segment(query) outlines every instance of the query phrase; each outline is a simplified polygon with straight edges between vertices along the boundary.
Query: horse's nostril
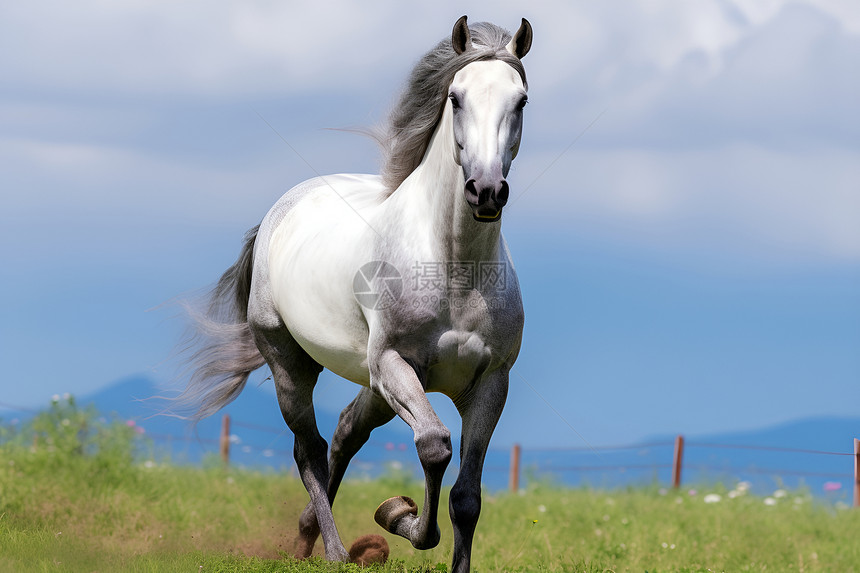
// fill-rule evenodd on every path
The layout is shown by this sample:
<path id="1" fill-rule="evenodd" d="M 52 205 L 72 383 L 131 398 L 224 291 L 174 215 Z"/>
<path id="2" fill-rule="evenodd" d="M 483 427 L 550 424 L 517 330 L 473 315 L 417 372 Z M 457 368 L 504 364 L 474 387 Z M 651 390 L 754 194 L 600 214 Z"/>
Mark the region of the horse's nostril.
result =
<path id="1" fill-rule="evenodd" d="M 502 180 L 500 188 L 496 194 L 496 201 L 499 206 L 503 206 L 507 203 L 509 196 L 509 187 L 506 181 Z"/>
<path id="2" fill-rule="evenodd" d="M 474 204 L 478 204 L 480 198 L 479 193 L 477 189 L 475 179 L 470 179 L 465 185 L 466 196 L 469 201 Z"/>

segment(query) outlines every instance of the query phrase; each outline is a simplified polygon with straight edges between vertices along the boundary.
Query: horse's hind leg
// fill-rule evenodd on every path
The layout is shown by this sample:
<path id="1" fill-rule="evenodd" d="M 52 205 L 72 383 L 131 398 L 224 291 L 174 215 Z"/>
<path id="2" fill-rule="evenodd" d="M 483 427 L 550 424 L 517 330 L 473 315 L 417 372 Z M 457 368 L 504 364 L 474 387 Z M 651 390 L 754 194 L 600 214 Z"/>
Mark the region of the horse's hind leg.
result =
<path id="1" fill-rule="evenodd" d="M 326 559 L 333 561 L 348 561 L 349 557 L 337 531 L 326 490 L 329 479 L 329 469 L 326 457 L 327 444 L 318 431 L 312 402 L 313 390 L 322 367 L 299 346 L 284 327 L 277 329 L 256 331 L 256 342 L 272 371 L 279 403 L 284 419 L 294 435 L 294 456 L 302 480 L 310 496 L 310 503 L 313 505 L 325 546 Z M 309 539 L 302 537 L 300 532 L 299 557 L 309 556 L 316 538 Z"/>
<path id="2" fill-rule="evenodd" d="M 369 388 L 362 388 L 358 395 L 342 412 L 332 441 L 329 465 L 328 499 L 331 506 L 334 500 L 349 463 L 354 456 L 367 441 L 372 430 L 390 421 L 396 415 L 386 402 Z M 300 534 L 307 556 L 311 552 L 314 542 L 320 532 L 314 504 L 310 502 L 304 510 L 300 519 Z"/>

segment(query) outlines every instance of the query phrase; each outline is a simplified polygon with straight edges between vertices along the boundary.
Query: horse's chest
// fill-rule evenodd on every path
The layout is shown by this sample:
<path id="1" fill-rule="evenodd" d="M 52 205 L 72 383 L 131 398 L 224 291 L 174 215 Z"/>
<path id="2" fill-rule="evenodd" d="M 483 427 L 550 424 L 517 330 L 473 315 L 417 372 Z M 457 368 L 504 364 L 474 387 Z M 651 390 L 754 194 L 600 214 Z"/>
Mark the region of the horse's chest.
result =
<path id="1" fill-rule="evenodd" d="M 486 372 L 497 368 L 507 361 L 517 348 L 521 329 L 520 313 L 507 312 L 507 307 L 497 308 L 493 300 L 477 290 L 458 292 L 438 292 L 431 296 L 405 300 L 388 323 L 396 326 L 395 346 L 424 373 L 427 390 L 456 394 L 478 379 Z M 518 306 L 519 297 L 510 297 L 509 307 Z"/>

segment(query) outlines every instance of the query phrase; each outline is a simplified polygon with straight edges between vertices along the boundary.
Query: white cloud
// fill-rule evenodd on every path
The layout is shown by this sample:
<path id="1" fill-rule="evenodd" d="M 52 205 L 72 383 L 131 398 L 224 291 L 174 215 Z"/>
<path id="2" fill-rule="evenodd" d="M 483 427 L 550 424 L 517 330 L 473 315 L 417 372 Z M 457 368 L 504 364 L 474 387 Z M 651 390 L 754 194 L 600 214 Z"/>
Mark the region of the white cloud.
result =
<path id="1" fill-rule="evenodd" d="M 711 10 L 703 10 L 673 19 L 638 13 L 618 19 L 607 18 L 609 36 L 615 41 L 594 41 L 590 52 L 591 64 L 568 69 L 556 57 L 536 58 L 537 66 L 529 69 L 535 104 L 529 111 L 544 139 L 564 140 L 587 124 L 603 109 L 609 110 L 589 139 L 600 138 L 601 144 L 620 146 L 707 146 L 746 141 L 764 144 L 808 142 L 811 138 L 831 144 L 860 139 L 860 124 L 848 120 L 856 111 L 856 101 L 860 101 L 860 75 L 847 73 L 860 58 L 860 33 L 853 33 L 833 16 L 807 6 L 789 5 L 756 25 L 732 17 L 730 9 L 704 20 Z M 688 36 L 690 30 L 711 28 L 710 40 L 702 41 Z M 650 38 L 661 34 L 672 38 L 661 43 Z M 547 77 L 552 88 L 546 92 L 544 81 Z"/>
<path id="2" fill-rule="evenodd" d="M 158 156 L 115 147 L 72 143 L 59 143 L 18 139 L 0 139 L 0 165 L 5 173 L 15 171 L 21 176 L 5 182 L 5 192 L 15 199 L 2 210 L 6 225 L 25 224 L 38 212 L 43 222 L 64 225 L 120 225 L 143 219 L 160 220 L 175 218 L 193 221 L 223 222 L 242 210 L 244 205 L 275 187 L 278 167 L 251 170 L 226 166 L 199 166 Z"/>
<path id="3" fill-rule="evenodd" d="M 536 29 L 535 57 L 535 66 L 554 71 L 546 77 L 559 77 L 559 64 L 573 72 L 602 68 L 610 76 L 621 67 L 641 65 L 667 71 L 696 51 L 714 58 L 778 16 L 788 6 L 799 4 L 776 0 L 753 2 L 707 0 L 691 3 L 641 1 L 617 3 L 549 3 L 537 8 L 510 1 L 497 3 L 491 10 L 472 2 L 408 6 L 389 0 L 368 5 L 339 0 L 315 3 L 170 1 L 112 2 L 89 0 L 73 3 L 45 0 L 5 3 L 0 10 L 0 45 L 10 57 L 4 63 L 4 80 L 9 86 L 96 92 L 100 90 L 136 94 L 249 95 L 264 92 L 293 93 L 348 86 L 370 89 L 391 69 L 402 74 L 414 58 L 446 35 L 457 14 L 468 13 L 473 21 L 487 19 L 514 29 L 520 16 L 530 17 Z M 846 31 L 860 32 L 860 10 L 854 2 L 820 0 L 802 3 L 836 19 Z"/>
<path id="4" fill-rule="evenodd" d="M 238 2 L 194 0 L 186 2 L 159 1 L 129 2 L 84 1 L 71 3 L 46 0 L 4 4 L 0 9 L 0 49 L 15 56 L 4 62 L 4 83 L 22 93 L 50 90 L 84 94 L 117 94 L 149 97 L 157 95 L 219 98 L 258 97 L 262 94 L 316 93 L 327 90 L 377 90 L 380 80 L 400 82 L 414 60 L 448 34 L 464 7 L 458 3 L 412 6 L 390 0 L 375 1 L 373 6 L 342 0 L 296 3 L 261 1 Z M 516 27 L 522 7 L 511 2 L 506 6 L 496 6 L 488 16 L 498 17 L 500 23 Z M 487 9 L 475 10 L 472 14 L 486 14 Z"/>
<path id="5" fill-rule="evenodd" d="M 709 252 L 721 251 L 739 258 L 806 263 L 819 260 L 860 261 L 860 165 L 856 153 L 836 148 L 807 151 L 776 150 L 748 145 L 736 145 L 718 149 L 680 151 L 651 149 L 571 151 L 564 170 L 555 166 L 510 206 L 513 212 L 527 212 L 529 219 L 584 229 L 599 236 L 654 248 Z M 511 178 L 514 198 L 554 159 L 547 154 L 528 157 Z"/>
<path id="6" fill-rule="evenodd" d="M 551 58 L 529 69 L 534 105 L 529 108 L 523 149 L 516 167 L 517 181 L 526 187 L 596 118 L 600 118 L 521 200 L 535 217 L 547 217 L 546 204 L 567 224 L 590 229 L 590 233 L 662 248 L 731 253 L 732 257 L 802 261 L 860 261 L 860 122 L 853 121 L 860 96 L 860 75 L 847 73 L 860 58 L 859 10 L 832 3 L 765 2 L 745 4 L 696 2 L 668 16 L 664 4 L 634 4 L 616 18 L 606 16 L 604 4 L 581 7 L 579 17 L 606 25 L 587 37 L 590 58 L 575 58 L 570 71 Z M 544 92 L 544 74 L 550 77 L 551 93 Z"/>
<path id="7" fill-rule="evenodd" d="M 371 71 L 373 50 L 355 49 L 364 33 L 378 35 L 376 18 L 362 5 L 346 2 L 329 3 L 223 2 L 106 2 L 94 0 L 72 3 L 44 1 L 5 4 L 0 15 L 0 35 L 5 53 L 15 54 L 4 67 L 9 83 L 38 90 L 59 90 L 93 94 L 102 91 L 138 95 L 164 94 L 218 97 L 265 92 L 292 93 L 354 83 Z M 337 74 L 332 74 L 332 62 L 341 61 Z"/>
<path id="8" fill-rule="evenodd" d="M 338 106 L 349 97 L 389 101 L 414 60 L 447 32 L 461 12 L 514 28 L 523 14 L 535 26 L 535 44 L 526 61 L 532 92 L 523 151 L 514 167 L 527 178 L 536 176 L 603 109 L 606 113 L 578 144 L 555 165 L 522 202 L 539 205 L 534 196 L 561 198 L 583 220 L 622 226 L 621 233 L 663 226 L 659 241 L 704 242 L 720 248 L 725 229 L 738 229 L 765 252 L 780 244 L 823 257 L 860 259 L 857 172 L 860 124 L 853 120 L 860 95 L 860 76 L 849 73 L 860 58 L 860 4 L 833 0 L 808 2 L 704 0 L 700 2 L 557 3 L 531 7 L 509 1 L 487 8 L 452 3 L 411 7 L 388 1 L 372 7 L 344 2 L 288 4 L 273 2 L 108 2 L 88 0 L 74 4 L 42 1 L 4 3 L 0 9 L 0 47 L 7 55 L 0 79 L 7 96 L 0 103 L 0 140 L 7 179 L 29 187 L 10 214 L 46 201 L 78 210 L 81 217 L 116 210 L 135 214 L 156 212 L 161 200 L 184 213 L 201 204 L 213 219 L 227 220 L 249 196 L 263 204 L 267 189 L 284 189 L 313 174 L 284 147 L 280 156 L 248 133 L 225 123 L 222 131 L 201 129 L 206 118 L 172 103 L 219 100 L 227 111 L 250 110 L 256 101 L 283 101 L 284 112 L 303 118 L 333 113 L 314 103 L 321 94 L 334 94 L 325 106 Z M 348 170 L 355 164 L 349 143 L 304 133 L 302 151 L 318 171 Z M 232 161 L 179 147 L 169 140 L 177 133 L 190 140 L 198 130 L 200 141 L 212 135 L 238 143 L 224 146 Z M 362 113 L 354 124 L 371 123 L 376 119 Z M 317 127 L 337 125 L 321 118 Z"/>

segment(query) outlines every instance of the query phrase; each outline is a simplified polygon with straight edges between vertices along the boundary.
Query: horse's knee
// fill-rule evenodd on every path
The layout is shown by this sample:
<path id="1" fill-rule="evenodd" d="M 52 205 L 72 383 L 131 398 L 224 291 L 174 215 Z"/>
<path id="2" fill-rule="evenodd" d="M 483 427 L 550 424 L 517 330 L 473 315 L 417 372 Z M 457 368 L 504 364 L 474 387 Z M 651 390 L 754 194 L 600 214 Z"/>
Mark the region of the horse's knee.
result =
<path id="1" fill-rule="evenodd" d="M 456 526 L 474 528 L 479 518 L 481 509 L 481 493 L 480 486 L 476 487 L 469 487 L 455 484 L 450 493 L 449 502 L 449 507 L 452 521 Z"/>
<path id="2" fill-rule="evenodd" d="M 450 431 L 443 426 L 424 431 L 417 435 L 415 440 L 418 456 L 425 470 L 443 469 L 447 467 L 452 457 L 452 447 L 450 435 Z"/>

